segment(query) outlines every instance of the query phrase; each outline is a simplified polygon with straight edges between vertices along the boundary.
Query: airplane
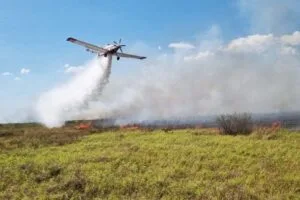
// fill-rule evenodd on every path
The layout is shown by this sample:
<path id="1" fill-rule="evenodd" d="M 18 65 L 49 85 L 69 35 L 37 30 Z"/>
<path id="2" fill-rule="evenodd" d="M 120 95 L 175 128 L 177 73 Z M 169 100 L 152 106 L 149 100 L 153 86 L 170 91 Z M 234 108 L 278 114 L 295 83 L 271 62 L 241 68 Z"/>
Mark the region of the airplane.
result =
<path id="1" fill-rule="evenodd" d="M 101 56 L 107 57 L 109 55 L 116 56 L 118 61 L 119 59 L 120 61 L 120 57 L 131 58 L 139 59 L 141 60 L 146 58 L 147 57 L 123 53 L 122 48 L 123 47 L 127 45 L 121 45 L 121 38 L 118 43 L 114 41 L 112 42 L 115 44 L 109 44 L 103 47 L 101 47 L 82 41 L 81 41 L 72 37 L 68 37 L 66 41 L 68 41 L 84 47 L 86 48 L 86 51 L 97 54 L 99 58 Z M 121 50 L 120 51 L 120 52 L 117 51 Z"/>

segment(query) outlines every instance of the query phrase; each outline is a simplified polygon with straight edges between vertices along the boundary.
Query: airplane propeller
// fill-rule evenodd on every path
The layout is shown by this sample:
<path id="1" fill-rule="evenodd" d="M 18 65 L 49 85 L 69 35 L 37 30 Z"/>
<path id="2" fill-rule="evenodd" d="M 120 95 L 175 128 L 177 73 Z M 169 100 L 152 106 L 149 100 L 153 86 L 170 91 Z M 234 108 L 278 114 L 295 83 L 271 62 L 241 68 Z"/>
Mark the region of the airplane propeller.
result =
<path id="1" fill-rule="evenodd" d="M 119 45 L 121 44 L 122 39 L 120 37 L 119 42 L 113 41 L 114 44 Z"/>
<path id="2" fill-rule="evenodd" d="M 119 48 L 122 53 L 123 53 L 122 47 L 127 46 L 125 45 L 121 45 L 122 39 L 120 38 L 118 42 L 114 41 L 113 42 L 114 44 L 119 46 L 121 48 Z"/>

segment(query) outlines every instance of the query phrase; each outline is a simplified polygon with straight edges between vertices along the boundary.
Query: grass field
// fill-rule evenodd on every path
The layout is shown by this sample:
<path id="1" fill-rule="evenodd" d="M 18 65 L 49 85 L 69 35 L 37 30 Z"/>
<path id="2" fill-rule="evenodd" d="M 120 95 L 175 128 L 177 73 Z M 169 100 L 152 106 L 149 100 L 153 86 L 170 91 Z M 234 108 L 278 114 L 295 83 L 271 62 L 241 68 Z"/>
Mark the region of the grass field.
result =
<path id="1" fill-rule="evenodd" d="M 223 136 L 212 130 L 200 129 L 173 130 L 169 131 L 157 130 L 150 130 L 79 131 L 72 128 L 65 128 L 48 130 L 42 127 L 31 125 L 23 126 L 0 126 L 0 199 L 300 199 L 300 133 L 281 130 L 273 137 L 241 136 Z"/>

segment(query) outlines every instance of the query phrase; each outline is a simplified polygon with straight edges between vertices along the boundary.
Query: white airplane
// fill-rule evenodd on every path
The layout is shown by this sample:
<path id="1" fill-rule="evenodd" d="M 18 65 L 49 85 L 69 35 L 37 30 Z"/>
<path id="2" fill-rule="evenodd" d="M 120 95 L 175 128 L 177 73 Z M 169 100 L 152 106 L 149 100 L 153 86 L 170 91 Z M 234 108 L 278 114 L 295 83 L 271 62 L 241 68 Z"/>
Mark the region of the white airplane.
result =
<path id="1" fill-rule="evenodd" d="M 123 53 L 122 48 L 123 47 L 127 45 L 121 45 L 121 38 L 119 41 L 119 43 L 118 43 L 114 41 L 114 44 L 109 44 L 103 47 L 95 46 L 97 45 L 90 44 L 86 42 L 75 39 L 75 38 L 70 37 L 66 39 L 68 40 L 67 41 L 83 46 L 86 48 L 86 51 L 97 54 L 99 57 L 102 56 L 107 57 L 107 55 L 109 55 L 116 56 L 118 61 L 120 58 L 121 57 L 130 58 L 141 59 L 141 60 L 146 58 L 146 57 L 134 55 Z M 122 52 L 118 52 L 119 49 Z"/>

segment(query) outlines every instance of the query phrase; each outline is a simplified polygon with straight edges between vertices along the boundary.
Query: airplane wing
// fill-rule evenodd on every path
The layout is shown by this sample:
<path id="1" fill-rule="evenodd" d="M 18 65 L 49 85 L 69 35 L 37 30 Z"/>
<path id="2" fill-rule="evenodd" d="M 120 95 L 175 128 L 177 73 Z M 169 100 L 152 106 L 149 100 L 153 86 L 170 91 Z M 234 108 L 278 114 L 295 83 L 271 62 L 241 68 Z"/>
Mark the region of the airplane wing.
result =
<path id="1" fill-rule="evenodd" d="M 99 47 L 95 45 L 81 41 L 71 37 L 70 37 L 66 39 L 68 40 L 67 41 L 83 46 L 90 50 L 92 51 L 90 52 L 97 53 L 105 53 L 107 50 L 101 47 Z"/>
<path id="2" fill-rule="evenodd" d="M 137 59 L 141 59 L 141 60 L 146 58 L 146 57 L 134 55 L 123 53 L 116 53 L 113 55 L 116 55 L 118 57 L 133 58 Z"/>

